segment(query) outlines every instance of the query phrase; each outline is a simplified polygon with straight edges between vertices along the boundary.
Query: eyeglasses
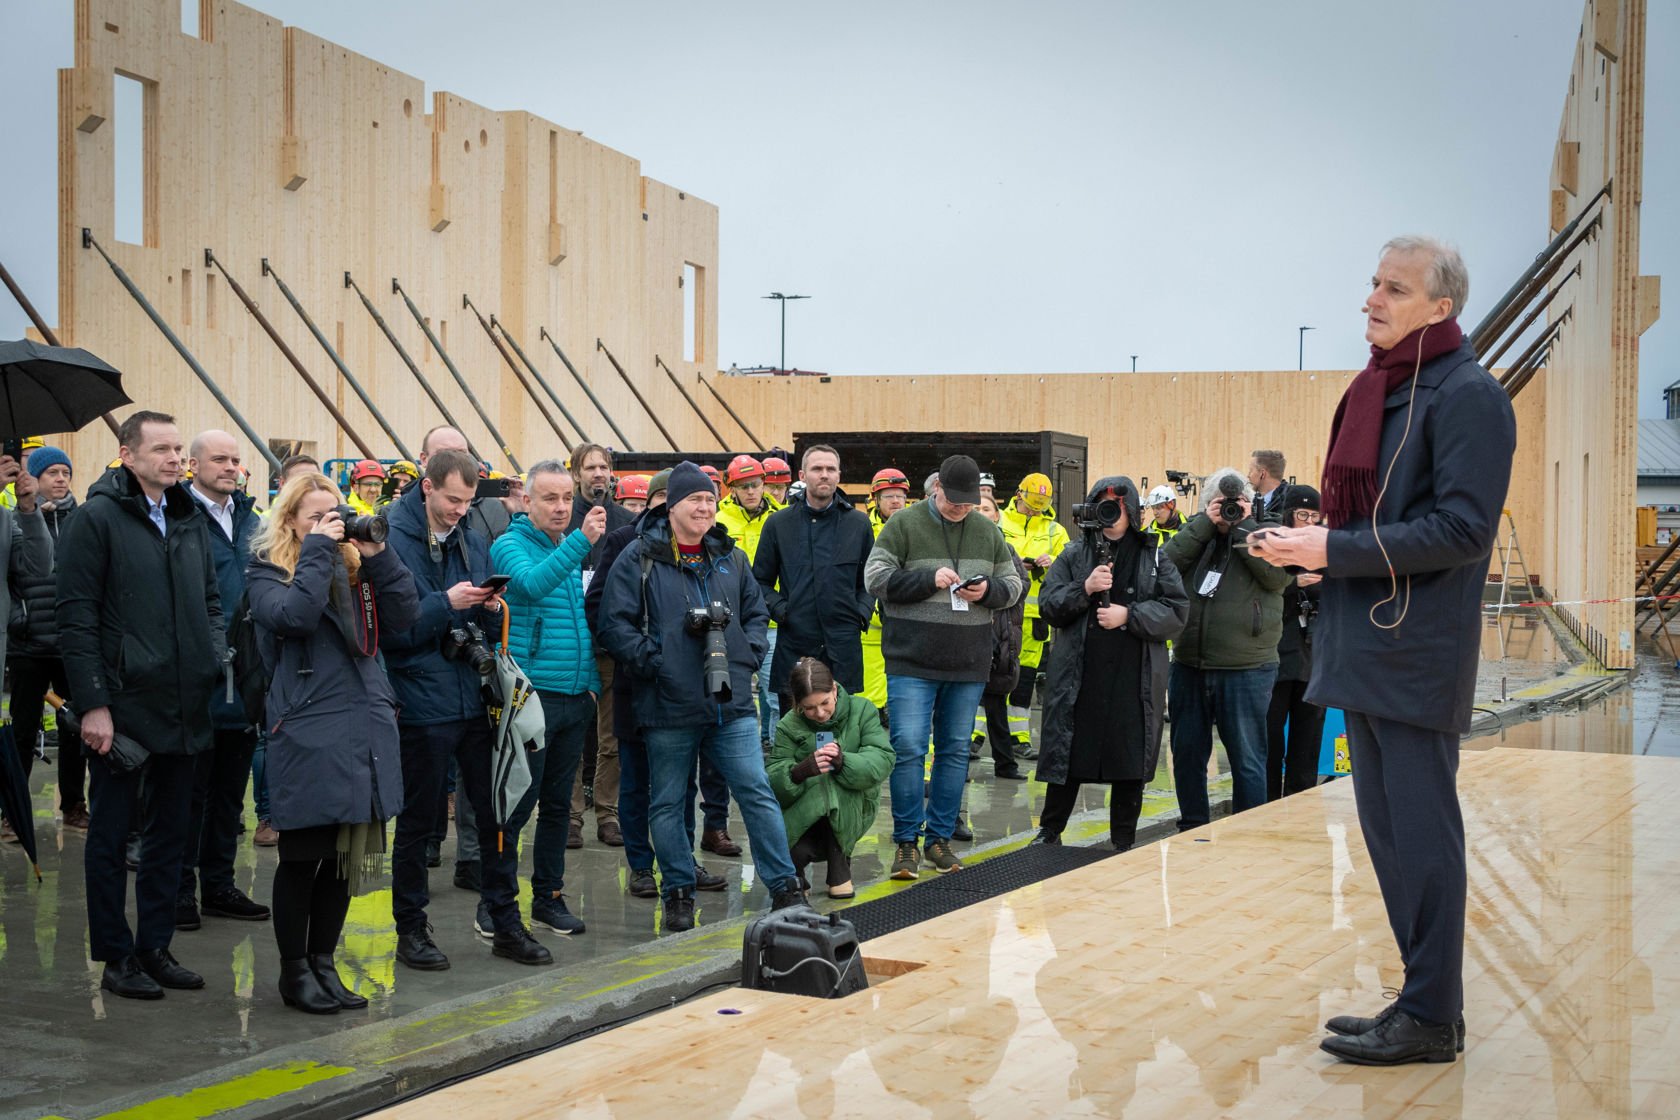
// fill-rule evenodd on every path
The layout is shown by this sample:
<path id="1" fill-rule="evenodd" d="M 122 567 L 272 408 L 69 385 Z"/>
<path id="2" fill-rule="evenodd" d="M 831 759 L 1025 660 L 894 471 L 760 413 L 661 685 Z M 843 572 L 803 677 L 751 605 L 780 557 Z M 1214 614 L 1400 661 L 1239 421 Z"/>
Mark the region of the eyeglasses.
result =
<path id="1" fill-rule="evenodd" d="M 1292 511 L 1296 523 L 1314 525 L 1322 523 L 1322 513 L 1316 510 L 1299 509 Z"/>

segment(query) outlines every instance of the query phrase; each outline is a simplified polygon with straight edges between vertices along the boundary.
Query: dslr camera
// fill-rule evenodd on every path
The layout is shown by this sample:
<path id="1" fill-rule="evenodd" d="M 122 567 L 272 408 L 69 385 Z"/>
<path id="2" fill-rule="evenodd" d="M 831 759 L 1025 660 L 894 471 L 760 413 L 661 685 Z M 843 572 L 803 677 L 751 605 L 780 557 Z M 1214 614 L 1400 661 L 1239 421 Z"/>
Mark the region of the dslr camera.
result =
<path id="1" fill-rule="evenodd" d="M 689 635 L 703 638 L 702 670 L 704 689 L 707 695 L 721 702 L 728 702 L 732 696 L 729 661 L 725 631 L 733 615 L 725 603 L 713 599 L 707 606 L 690 608 L 684 616 L 684 629 Z"/>
<path id="2" fill-rule="evenodd" d="M 1229 525 L 1235 525 L 1241 522 L 1244 516 L 1241 500 L 1243 493 L 1243 485 L 1241 480 L 1234 475 L 1225 475 L 1219 480 L 1220 497 L 1210 503 L 1209 510 L 1220 520 Z"/>
<path id="3" fill-rule="evenodd" d="M 388 522 L 383 515 L 361 515 L 350 505 L 341 505 L 336 508 L 343 523 L 346 540 L 380 544 L 386 541 L 388 534 Z"/>
<path id="4" fill-rule="evenodd" d="M 465 661 L 482 677 L 487 676 L 495 669 L 495 656 L 486 641 L 484 633 L 477 624 L 469 622 L 447 631 L 442 641 L 442 653 L 446 659 Z"/>
<path id="5" fill-rule="evenodd" d="M 1115 525 L 1123 515 L 1122 494 L 1111 493 L 1105 495 L 1096 502 L 1075 504 L 1071 511 L 1077 524 L 1081 529 L 1098 531 Z"/>

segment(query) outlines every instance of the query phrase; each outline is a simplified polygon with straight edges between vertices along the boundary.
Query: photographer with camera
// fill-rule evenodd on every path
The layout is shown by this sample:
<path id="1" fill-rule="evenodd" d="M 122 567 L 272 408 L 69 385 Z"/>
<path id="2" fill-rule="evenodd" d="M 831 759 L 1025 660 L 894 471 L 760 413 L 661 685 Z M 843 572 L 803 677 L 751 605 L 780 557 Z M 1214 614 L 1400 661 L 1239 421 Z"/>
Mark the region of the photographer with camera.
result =
<path id="1" fill-rule="evenodd" d="M 1203 484 L 1204 509 L 1163 547 L 1183 578 L 1190 601 L 1188 624 L 1176 640 L 1169 681 L 1174 779 L 1180 808 L 1180 831 L 1208 824 L 1207 770 L 1215 725 L 1230 760 L 1233 783 L 1233 813 L 1265 803 L 1266 720 L 1277 670 L 1283 591 L 1289 573 L 1249 554 L 1246 538 L 1262 524 L 1252 516 L 1253 490 L 1233 467 L 1214 472 Z"/>
<path id="2" fill-rule="evenodd" d="M 1190 609 L 1178 570 L 1155 539 L 1142 531 L 1139 495 L 1129 476 L 1101 478 L 1073 513 L 1084 534 L 1062 552 L 1046 578 L 1040 602 L 1043 615 L 1058 631 L 1047 658 L 1042 744 L 1036 775 L 1048 784 L 1037 840 L 1056 845 L 1073 811 L 1082 782 L 1109 784 L 1111 843 L 1122 852 L 1134 844 L 1144 787 L 1155 775 L 1162 731 L 1168 676 L 1167 642 L 1183 632 Z"/>
<path id="3" fill-rule="evenodd" d="M 1322 574 L 1303 571 L 1292 576 L 1283 593 L 1283 610 L 1279 648 L 1279 667 L 1268 714 L 1267 797 L 1268 802 L 1316 786 L 1326 710 L 1304 699 L 1312 668 L 1313 632 L 1318 616 Z M 1319 492 L 1309 485 L 1290 485 L 1280 507 L 1284 527 L 1295 528 L 1318 525 L 1321 521 Z"/>
<path id="4" fill-rule="evenodd" d="M 772 890 L 775 909 L 803 903 L 778 804 L 765 775 L 752 682 L 766 648 L 767 608 L 742 552 L 716 521 L 717 492 L 700 468 L 686 460 L 671 470 L 665 506 L 647 509 L 637 523 L 637 535 L 608 570 L 600 608 L 600 644 L 632 678 L 633 719 L 646 746 L 651 776 L 651 831 L 663 882 L 665 929 L 676 932 L 694 926 L 695 863 L 683 811 L 698 756 L 706 756 L 721 773 L 742 811 L 758 876 Z"/>
<path id="5" fill-rule="evenodd" d="M 1052 564 L 1069 542 L 1068 532 L 1055 517 L 1052 483 L 1046 475 L 1034 472 L 1023 478 L 1011 503 L 1000 511 L 999 526 L 1006 540 L 1025 565 L 1029 578 L 1025 589 L 1019 679 L 1008 700 L 1007 712 L 1010 735 L 1016 755 L 1021 759 L 1037 758 L 1030 736 L 1030 711 L 1033 693 L 1040 680 L 1040 667 L 1050 634 L 1050 624 L 1040 617 L 1038 602 L 1041 585 Z M 1015 769 L 1015 759 L 1006 758 L 998 763 L 1006 771 Z M 999 754 L 999 744 L 993 744 L 994 758 Z"/>
<path id="6" fill-rule="evenodd" d="M 465 451 L 443 450 L 430 453 L 422 481 L 388 507 L 389 544 L 412 574 L 420 597 L 419 615 L 413 626 L 382 634 L 390 680 L 398 698 L 404 808 L 398 818 L 392 856 L 392 905 L 398 940 L 396 959 L 415 970 L 448 969 L 450 961 L 432 940 L 425 910 L 429 900 L 425 845 L 439 827 L 449 760 L 453 758 L 480 829 L 480 893 L 494 925 L 493 953 L 526 964 L 552 964 L 552 955 L 523 927 L 517 906 L 517 840 L 498 836 L 491 799 L 493 734 L 483 693 L 483 680 L 495 663 L 484 634 L 499 631 L 502 603 L 497 591 L 481 586 L 491 574 L 487 541 L 462 523 L 476 495 L 479 464 Z"/>
<path id="7" fill-rule="evenodd" d="M 400 810 L 403 785 L 395 695 L 378 659 L 381 627 L 397 631 L 413 624 L 419 608 L 413 576 L 386 546 L 386 521 L 356 513 L 325 475 L 308 472 L 284 486 L 251 546 L 254 557 L 246 576 L 251 615 L 270 680 L 265 705 L 273 819 L 281 830 L 273 890 L 273 924 L 281 961 L 280 991 L 285 1004 L 316 1015 L 366 1007 L 367 1000 L 346 988 L 333 963 L 350 900 L 383 864 L 387 821 Z"/>

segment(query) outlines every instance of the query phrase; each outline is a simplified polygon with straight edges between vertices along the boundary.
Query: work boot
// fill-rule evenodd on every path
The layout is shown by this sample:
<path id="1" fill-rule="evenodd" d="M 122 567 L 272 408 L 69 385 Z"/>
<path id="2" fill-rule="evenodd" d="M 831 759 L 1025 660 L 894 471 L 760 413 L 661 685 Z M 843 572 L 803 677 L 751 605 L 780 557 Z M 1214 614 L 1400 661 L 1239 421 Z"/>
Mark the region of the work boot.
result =
<path id="1" fill-rule="evenodd" d="M 450 968 L 450 961 L 432 941 L 429 925 L 417 930 L 398 934 L 395 956 L 398 961 L 410 968 L 425 971 L 440 971 Z"/>
<path id="2" fill-rule="evenodd" d="M 537 966 L 553 964 L 552 953 L 533 937 L 524 926 L 520 925 L 511 931 L 505 932 L 498 931 L 494 936 L 492 947 L 493 954 L 522 964 Z"/>
<path id="3" fill-rule="evenodd" d="M 697 862 L 694 866 L 695 886 L 697 890 L 714 892 L 725 890 L 729 883 L 724 876 L 713 874 L 702 864 Z"/>
<path id="4" fill-rule="evenodd" d="M 659 894 L 652 868 L 631 869 L 627 887 L 628 893 L 637 898 L 657 898 Z"/>
<path id="5" fill-rule="evenodd" d="M 284 1004 L 312 1014 L 336 1014 L 341 1008 L 341 1004 L 322 984 L 319 978 L 312 969 L 307 958 L 281 961 L 281 975 L 278 986 Z"/>
<path id="6" fill-rule="evenodd" d="M 703 832 L 702 845 L 703 850 L 726 857 L 737 857 L 741 855 L 742 849 L 729 835 L 726 829 L 708 829 Z"/>
<path id="7" fill-rule="evenodd" d="M 368 1000 L 350 990 L 343 982 L 337 970 L 332 954 L 310 954 L 307 959 L 310 970 L 319 982 L 322 989 L 330 996 L 334 998 L 340 1008 L 348 1010 L 362 1009 L 368 1006 Z"/>
<path id="8" fill-rule="evenodd" d="M 672 892 L 665 897 L 663 909 L 663 923 L 665 931 L 673 933 L 691 930 L 695 925 L 695 907 L 692 889 L 679 889 Z"/>

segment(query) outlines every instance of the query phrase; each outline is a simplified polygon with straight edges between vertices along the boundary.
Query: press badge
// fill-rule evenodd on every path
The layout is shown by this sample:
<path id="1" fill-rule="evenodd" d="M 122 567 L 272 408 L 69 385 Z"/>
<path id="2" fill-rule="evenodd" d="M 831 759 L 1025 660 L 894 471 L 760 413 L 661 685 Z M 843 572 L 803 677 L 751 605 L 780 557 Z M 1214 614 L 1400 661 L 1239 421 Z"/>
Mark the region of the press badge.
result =
<path id="1" fill-rule="evenodd" d="M 951 601 L 953 611 L 967 612 L 970 608 L 970 603 L 966 600 L 959 597 L 957 585 L 953 585 L 949 590 Z"/>
<path id="2" fill-rule="evenodd" d="M 1220 583 L 1222 572 L 1215 570 L 1206 573 L 1197 593 L 1201 597 L 1212 597 Z"/>
<path id="3" fill-rule="evenodd" d="M 594 569 L 585 569 L 581 571 L 582 591 L 586 594 L 590 586 L 594 572 Z"/>

